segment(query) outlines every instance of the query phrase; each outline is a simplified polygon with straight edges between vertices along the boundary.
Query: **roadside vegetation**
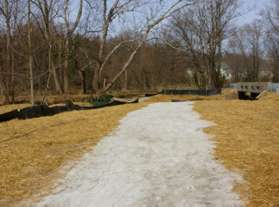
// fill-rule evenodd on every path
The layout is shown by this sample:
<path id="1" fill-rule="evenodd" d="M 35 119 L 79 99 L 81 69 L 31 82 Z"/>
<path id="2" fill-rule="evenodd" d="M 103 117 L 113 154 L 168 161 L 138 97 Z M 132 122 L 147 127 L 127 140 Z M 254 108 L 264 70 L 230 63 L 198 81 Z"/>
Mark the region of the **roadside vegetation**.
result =
<path id="1" fill-rule="evenodd" d="M 65 96 L 81 94 L 88 95 L 124 90 L 159 91 L 165 88 L 205 88 L 220 91 L 222 87 L 232 82 L 249 81 L 279 81 L 278 16 L 278 1 L 273 0 L 268 4 L 262 6 L 261 16 L 253 21 L 241 24 L 237 24 L 245 14 L 243 5 L 237 0 L 178 0 L 170 2 L 165 0 L 99 0 L 95 1 L 81 0 L 2 0 L 0 6 L 0 104 L 18 103 L 22 101 L 32 103 L 46 101 L 53 95 Z"/>
<path id="2" fill-rule="evenodd" d="M 236 187 L 236 191 L 240 192 L 244 200 L 248 202 L 248 206 L 254 207 L 257 206 L 266 207 L 279 205 L 279 167 L 278 163 L 279 157 L 279 141 L 278 137 L 279 133 L 279 95 L 270 94 L 268 97 L 258 101 L 222 100 L 205 101 L 195 102 L 195 110 L 201 114 L 203 119 L 211 121 L 217 125 L 206 130 L 206 132 L 212 135 L 212 139 L 216 142 L 215 157 L 223 163 L 229 169 L 234 170 L 243 175 L 246 182 L 242 185 Z"/>
<path id="3" fill-rule="evenodd" d="M 215 155 L 227 168 L 238 171 L 242 174 L 247 182 L 236 188 L 251 207 L 264 206 L 279 206 L 279 155 L 278 151 L 279 119 L 278 95 L 266 92 L 258 101 L 237 101 L 238 93 L 233 89 L 228 89 L 233 83 L 246 82 L 279 82 L 279 0 L 271 0 L 269 4 L 262 5 L 260 14 L 251 22 L 244 21 L 246 7 L 240 4 L 240 0 L 98 0 L 1 0 L 0 5 L 0 114 L 9 117 L 14 110 L 30 107 L 30 114 L 35 107 L 77 103 L 83 106 L 92 106 L 92 98 L 100 99 L 109 95 L 120 98 L 146 97 L 144 102 L 91 110 L 65 112 L 53 116 L 22 120 L 15 119 L 0 123 L 0 206 L 17 206 L 23 199 L 35 199 L 53 188 L 55 181 L 59 180 L 61 169 L 79 158 L 94 147 L 102 138 L 112 132 L 126 114 L 152 103 L 167 102 L 193 101 L 195 110 L 205 119 L 213 122 L 217 125 L 206 130 L 217 144 Z M 217 92 L 215 96 L 173 95 L 164 95 L 158 94 L 166 89 L 199 90 Z"/>
<path id="4" fill-rule="evenodd" d="M 22 121 L 16 120 L 0 124 L 0 153 L 1 169 L 0 173 L 1 197 L 1 204 L 5 205 L 10 204 L 15 205 L 23 199 L 35 199 L 51 190 L 56 182 L 63 173 L 62 169 L 79 159 L 82 155 L 90 150 L 106 135 L 116 128 L 119 122 L 127 113 L 141 108 L 149 104 L 160 102 L 181 101 L 195 101 L 194 109 L 201 114 L 202 118 L 217 124 L 205 131 L 212 135 L 212 139 L 216 144 L 215 157 L 229 169 L 236 171 L 243 175 L 246 182 L 234 188 L 250 206 L 273 206 L 279 204 L 278 195 L 279 191 L 278 184 L 279 169 L 277 164 L 279 157 L 278 149 L 279 145 L 278 139 L 279 129 L 278 121 L 279 117 L 278 111 L 279 95 L 270 93 L 257 101 L 226 100 L 222 95 L 209 97 L 199 96 L 178 96 L 160 95 L 154 96 L 141 103 L 116 106 L 96 110 L 67 112 L 51 117 L 45 117 Z M 16 108 L 24 107 L 26 105 L 8 105 L 0 107 L 1 112 Z"/>
<path id="5" fill-rule="evenodd" d="M 0 206 L 14 205 L 17 206 L 18 202 L 24 199 L 32 197 L 47 191 L 53 186 L 55 178 L 59 178 L 59 171 L 63 166 L 67 165 L 69 160 L 73 161 L 78 159 L 87 152 L 105 136 L 109 134 L 118 124 L 120 119 L 124 117 L 127 113 L 142 108 L 145 104 L 131 104 L 86 111 L 76 111 L 63 113 L 55 116 L 32 119 L 23 121 L 15 120 L 0 124 Z M 0 106 L 0 112 L 16 108 L 22 107 L 22 105 L 15 105 L 11 106 Z"/>

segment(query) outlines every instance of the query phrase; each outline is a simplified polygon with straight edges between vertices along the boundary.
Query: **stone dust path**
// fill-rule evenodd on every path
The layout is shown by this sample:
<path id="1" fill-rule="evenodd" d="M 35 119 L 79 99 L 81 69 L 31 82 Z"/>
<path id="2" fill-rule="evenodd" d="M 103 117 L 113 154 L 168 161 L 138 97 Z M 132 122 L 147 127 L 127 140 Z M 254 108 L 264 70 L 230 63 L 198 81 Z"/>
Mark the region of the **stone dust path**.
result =
<path id="1" fill-rule="evenodd" d="M 52 195 L 47 196 L 33 206 L 94 207 L 201 207 L 207 206 L 218 207 L 244 206 L 238 195 L 232 191 L 234 181 L 241 181 L 241 177 L 227 170 L 215 160 L 212 154 L 214 145 L 202 130 L 211 124 L 201 120 L 198 114 L 192 110 L 192 102 L 184 103 L 160 103 L 150 105 L 140 110 L 129 113 L 121 122 L 119 127 L 111 135 L 104 138 L 91 152 L 86 154 L 66 175 Z"/>

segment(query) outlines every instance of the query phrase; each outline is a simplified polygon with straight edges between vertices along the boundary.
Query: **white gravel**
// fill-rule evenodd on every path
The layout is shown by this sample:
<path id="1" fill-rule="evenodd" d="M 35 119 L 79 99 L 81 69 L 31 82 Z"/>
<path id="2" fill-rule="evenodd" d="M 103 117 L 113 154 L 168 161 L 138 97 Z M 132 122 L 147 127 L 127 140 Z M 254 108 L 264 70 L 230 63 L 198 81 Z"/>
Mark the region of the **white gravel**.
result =
<path id="1" fill-rule="evenodd" d="M 232 192 L 233 182 L 242 180 L 240 176 L 227 170 L 213 158 L 214 144 L 202 130 L 210 125 L 210 123 L 200 120 L 199 115 L 192 110 L 192 103 L 162 103 L 154 104 L 137 111 L 128 114 L 121 122 L 120 127 L 110 135 L 104 138 L 91 152 L 86 154 L 68 173 L 57 189 L 50 195 L 44 198 L 34 206 L 89 207 L 187 207 L 201 207 L 205 206 L 222 207 L 244 206 L 237 194 Z"/>

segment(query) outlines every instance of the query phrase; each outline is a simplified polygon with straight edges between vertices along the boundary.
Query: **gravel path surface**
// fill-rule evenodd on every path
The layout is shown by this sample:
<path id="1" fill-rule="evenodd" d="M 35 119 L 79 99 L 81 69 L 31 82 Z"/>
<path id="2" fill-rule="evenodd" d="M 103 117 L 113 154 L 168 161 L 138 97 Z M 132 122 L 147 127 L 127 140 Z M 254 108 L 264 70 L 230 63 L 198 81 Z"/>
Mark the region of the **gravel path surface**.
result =
<path id="1" fill-rule="evenodd" d="M 188 207 L 201 207 L 206 206 L 223 207 L 244 206 L 237 194 L 232 191 L 234 181 L 242 181 L 240 176 L 228 171 L 219 163 L 215 160 L 212 154 L 214 147 L 214 143 L 210 141 L 208 136 L 202 132 L 203 128 L 208 127 L 210 123 L 200 120 L 199 115 L 192 110 L 192 103 L 163 103 L 153 104 L 140 110 L 129 113 L 121 122 L 119 128 L 110 135 L 106 137 L 89 153 L 84 156 L 68 173 L 53 194 L 42 199 L 36 206 L 91 207 Z"/>

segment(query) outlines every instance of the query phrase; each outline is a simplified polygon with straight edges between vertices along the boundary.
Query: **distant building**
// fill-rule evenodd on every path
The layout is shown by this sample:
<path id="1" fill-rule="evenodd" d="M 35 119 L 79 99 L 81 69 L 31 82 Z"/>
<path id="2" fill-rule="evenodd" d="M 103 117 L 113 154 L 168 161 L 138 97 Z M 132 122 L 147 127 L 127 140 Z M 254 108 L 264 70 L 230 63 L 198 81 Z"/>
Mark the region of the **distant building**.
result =
<path id="1" fill-rule="evenodd" d="M 225 63 L 222 63 L 221 66 L 221 73 L 223 77 L 224 77 L 226 81 L 231 81 L 232 77 L 232 74 L 231 74 L 229 66 Z"/>

